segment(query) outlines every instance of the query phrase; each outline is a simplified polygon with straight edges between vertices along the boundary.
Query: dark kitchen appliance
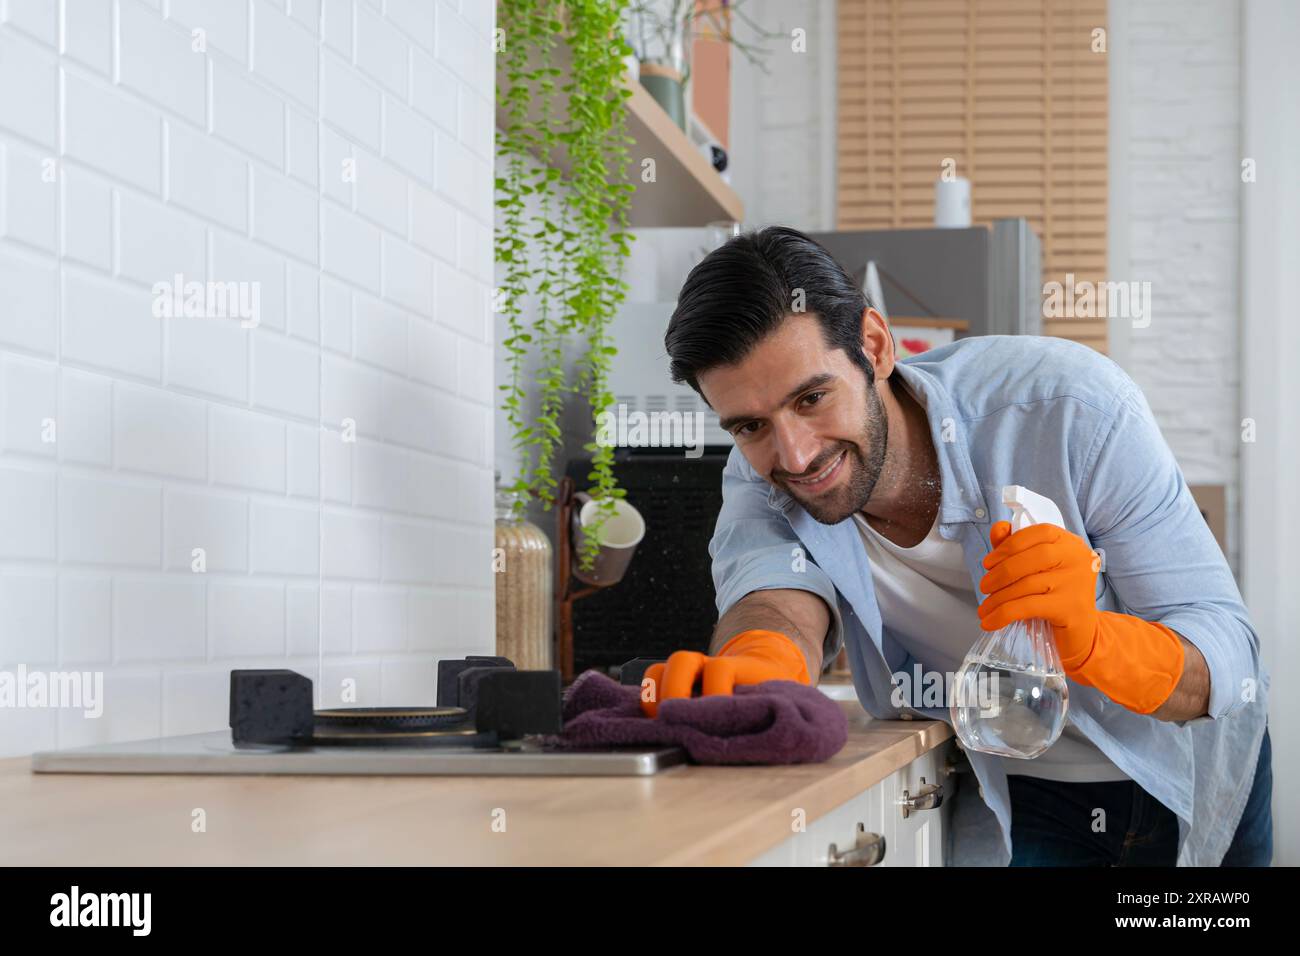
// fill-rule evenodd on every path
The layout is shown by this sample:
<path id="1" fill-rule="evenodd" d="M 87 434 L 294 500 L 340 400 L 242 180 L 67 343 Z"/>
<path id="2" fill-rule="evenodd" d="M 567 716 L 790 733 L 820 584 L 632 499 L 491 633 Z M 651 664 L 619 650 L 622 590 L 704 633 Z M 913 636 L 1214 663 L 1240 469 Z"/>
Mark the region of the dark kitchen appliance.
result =
<path id="1" fill-rule="evenodd" d="M 611 673 L 624 662 L 637 656 L 662 659 L 678 649 L 707 650 L 718 617 L 708 547 L 722 502 L 721 475 L 730 447 L 707 445 L 699 458 L 687 458 L 683 449 L 618 449 L 614 467 L 628 500 L 646 520 L 646 534 L 621 583 L 598 591 L 573 605 L 573 646 L 576 673 L 593 667 Z M 581 488 L 587 487 L 590 460 L 571 460 L 565 473 Z"/>

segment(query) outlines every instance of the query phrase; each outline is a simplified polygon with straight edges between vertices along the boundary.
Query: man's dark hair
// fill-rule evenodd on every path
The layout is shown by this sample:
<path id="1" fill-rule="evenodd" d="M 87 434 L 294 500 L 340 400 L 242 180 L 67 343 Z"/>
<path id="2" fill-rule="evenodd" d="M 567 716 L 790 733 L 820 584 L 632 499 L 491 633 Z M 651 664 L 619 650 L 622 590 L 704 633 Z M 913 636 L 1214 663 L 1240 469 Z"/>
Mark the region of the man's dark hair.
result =
<path id="1" fill-rule="evenodd" d="M 869 385 L 875 381 L 873 368 L 862 352 L 862 316 L 869 302 L 861 289 L 821 245 L 792 227 L 774 226 L 735 237 L 706 256 L 687 276 L 664 338 L 673 382 L 685 382 L 699 393 L 698 374 L 713 368 L 738 363 L 765 337 L 795 311 L 796 290 L 803 290 L 803 310 L 818 318 L 827 347 L 843 349 L 856 364 L 865 370 Z"/>

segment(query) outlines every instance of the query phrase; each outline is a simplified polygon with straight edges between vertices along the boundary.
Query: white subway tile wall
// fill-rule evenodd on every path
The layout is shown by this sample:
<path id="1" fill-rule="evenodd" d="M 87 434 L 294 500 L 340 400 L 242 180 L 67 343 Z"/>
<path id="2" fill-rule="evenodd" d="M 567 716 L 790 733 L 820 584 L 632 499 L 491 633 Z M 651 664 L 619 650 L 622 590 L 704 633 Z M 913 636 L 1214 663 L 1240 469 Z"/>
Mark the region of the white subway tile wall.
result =
<path id="1" fill-rule="evenodd" d="M 0 706 L 0 755 L 225 727 L 231 667 L 291 667 L 318 681 L 323 705 L 432 701 L 437 658 L 493 651 L 491 286 L 492 282 L 493 0 L 0 0 L 0 669 L 103 670 L 104 715 L 88 720 L 80 710 Z"/>

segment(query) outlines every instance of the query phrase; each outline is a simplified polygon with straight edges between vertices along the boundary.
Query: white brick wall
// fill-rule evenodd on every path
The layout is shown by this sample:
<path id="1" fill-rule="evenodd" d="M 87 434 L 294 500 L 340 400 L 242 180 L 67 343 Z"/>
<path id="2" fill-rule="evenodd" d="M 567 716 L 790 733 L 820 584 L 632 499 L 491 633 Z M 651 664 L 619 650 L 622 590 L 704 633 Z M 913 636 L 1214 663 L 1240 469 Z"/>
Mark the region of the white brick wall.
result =
<path id="1" fill-rule="evenodd" d="M 1239 191 L 1241 187 L 1240 107 L 1240 7 L 1237 0 L 1146 1 L 1123 4 L 1127 51 L 1112 67 L 1112 79 L 1127 88 L 1124 110 L 1111 130 L 1124 154 L 1112 176 L 1112 187 L 1128 200 L 1110 215 L 1110 238 L 1128 261 L 1113 264 L 1121 279 L 1152 282 L 1151 324 L 1144 329 L 1118 327 L 1113 334 L 1116 355 L 1144 391 L 1163 432 L 1190 484 L 1225 484 L 1227 491 L 1229 562 L 1236 568 L 1240 438 Z"/>
<path id="2" fill-rule="evenodd" d="M 836 0 L 757 0 L 746 7 L 749 16 L 769 32 L 779 31 L 783 36 L 761 42 L 768 51 L 765 72 L 750 64 L 744 56 L 732 55 L 729 169 L 732 185 L 745 200 L 747 229 L 780 223 L 809 231 L 834 228 L 836 65 Z M 802 52 L 792 51 L 791 30 L 804 29 L 807 48 Z M 744 38 L 745 24 L 738 24 L 738 35 Z"/>
<path id="3" fill-rule="evenodd" d="M 229 668 L 289 666 L 318 679 L 323 703 L 338 703 L 343 680 L 355 680 L 358 704 L 433 700 L 436 658 L 492 651 L 493 643 L 491 457 L 493 401 L 488 294 L 492 280 L 492 0 L 0 0 L 0 667 L 94 668 L 106 671 L 104 717 L 87 721 L 80 712 L 0 708 L 0 754 L 225 727 Z M 178 273 L 187 281 L 258 283 L 261 321 L 251 329 L 230 318 L 154 317 L 152 287 Z M 356 442 L 342 441 L 344 420 L 355 422 Z M 195 548 L 203 548 L 204 572 L 194 572 Z"/>

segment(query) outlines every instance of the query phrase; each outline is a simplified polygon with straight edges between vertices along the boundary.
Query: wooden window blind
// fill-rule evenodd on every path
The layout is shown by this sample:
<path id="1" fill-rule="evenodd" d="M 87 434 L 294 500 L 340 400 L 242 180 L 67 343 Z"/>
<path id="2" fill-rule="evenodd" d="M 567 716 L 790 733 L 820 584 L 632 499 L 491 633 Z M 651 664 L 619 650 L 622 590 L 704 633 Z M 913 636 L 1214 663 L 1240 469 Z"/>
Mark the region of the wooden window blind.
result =
<path id="1" fill-rule="evenodd" d="M 946 158 L 955 160 L 955 173 L 972 181 L 972 218 L 976 224 L 1007 217 L 1026 217 L 1043 241 L 1044 282 L 1104 282 L 1106 271 L 1107 179 L 1107 54 L 1094 51 L 1094 31 L 1106 27 L 1106 0 L 838 0 L 838 172 L 837 229 L 919 228 L 933 226 L 934 188 Z M 1105 317 L 1044 318 L 1044 333 L 1074 339 L 1106 351 Z"/>

